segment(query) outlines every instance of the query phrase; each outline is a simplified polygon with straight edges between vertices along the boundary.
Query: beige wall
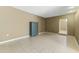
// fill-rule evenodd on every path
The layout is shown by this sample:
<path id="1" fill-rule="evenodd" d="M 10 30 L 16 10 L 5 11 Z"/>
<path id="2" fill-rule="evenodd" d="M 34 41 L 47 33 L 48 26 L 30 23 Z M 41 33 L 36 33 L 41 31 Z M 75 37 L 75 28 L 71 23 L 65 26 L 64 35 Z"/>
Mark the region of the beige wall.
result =
<path id="1" fill-rule="evenodd" d="M 46 21 L 46 28 L 48 32 L 53 32 L 58 33 L 59 29 L 59 21 L 60 19 L 64 19 L 67 18 L 67 29 L 68 35 L 74 35 L 76 38 L 79 44 L 79 10 L 78 10 L 74 13 L 73 13 L 61 16 L 53 17 L 47 18 Z"/>
<path id="2" fill-rule="evenodd" d="M 44 18 L 40 17 L 40 16 L 36 16 L 29 13 L 23 11 L 21 11 L 12 7 L 0 7 L 0 42 L 1 40 L 7 40 L 7 39 L 15 38 L 20 36 L 26 36 L 26 35 L 29 35 L 29 22 L 34 21 L 34 22 L 39 22 L 39 32 L 45 32 L 45 21 L 44 21 Z M 9 34 L 9 36 L 7 34 Z M 7 36 L 6 36 L 7 35 Z M 8 36 L 8 37 L 7 36 Z"/>
<path id="3" fill-rule="evenodd" d="M 69 21 L 68 21 L 68 27 L 69 29 L 68 30 L 69 30 L 69 34 L 73 34 L 76 38 L 79 44 L 79 10 L 76 11 L 77 12 L 70 15 L 67 15 L 67 17 L 69 18 Z M 71 30 L 73 30 L 71 31 Z M 70 28 L 69 27 L 70 27 Z"/>
<path id="4" fill-rule="evenodd" d="M 49 17 L 51 18 L 47 18 L 46 21 L 46 31 L 49 32 L 53 32 L 58 33 L 59 31 L 59 17 Z"/>
<path id="5" fill-rule="evenodd" d="M 75 22 L 74 24 L 75 17 L 75 13 L 70 14 L 66 15 L 67 19 L 68 19 L 67 24 L 67 28 L 69 36 L 70 35 L 74 35 L 74 34 L 75 27 L 74 29 Z"/>
<path id="6" fill-rule="evenodd" d="M 70 13 L 72 14 L 62 15 L 64 16 L 59 16 L 47 18 L 46 23 L 47 23 L 46 28 L 47 26 L 47 31 L 49 32 L 53 32 L 58 33 L 59 31 L 59 20 L 63 19 L 62 20 L 68 19 L 66 20 L 68 20 L 67 23 L 67 30 L 69 35 L 74 35 L 74 13 Z"/>
<path id="7" fill-rule="evenodd" d="M 75 36 L 79 44 L 79 10 L 78 10 L 75 15 Z"/>
<path id="8" fill-rule="evenodd" d="M 53 32 L 58 33 L 59 31 L 59 20 L 62 19 L 67 18 L 68 20 L 67 25 L 68 29 L 66 30 L 68 30 L 68 34 L 71 35 L 75 35 L 78 40 L 79 40 L 79 35 L 78 37 L 79 33 L 79 25 L 78 27 L 79 23 L 79 19 L 78 21 L 79 17 L 79 9 L 76 14 L 72 13 L 74 14 L 69 14 L 61 16 L 52 17 L 46 18 L 46 22 L 45 19 L 45 18 L 38 16 L 30 14 L 30 13 L 19 10 L 12 7 L 0 7 L 0 41 L 9 39 L 14 38 L 21 36 L 24 36 L 29 35 L 29 22 L 34 21 L 35 22 L 39 22 L 39 32 L 45 32 L 45 30 L 48 32 Z M 9 34 L 9 36 L 8 37 L 5 35 Z"/>

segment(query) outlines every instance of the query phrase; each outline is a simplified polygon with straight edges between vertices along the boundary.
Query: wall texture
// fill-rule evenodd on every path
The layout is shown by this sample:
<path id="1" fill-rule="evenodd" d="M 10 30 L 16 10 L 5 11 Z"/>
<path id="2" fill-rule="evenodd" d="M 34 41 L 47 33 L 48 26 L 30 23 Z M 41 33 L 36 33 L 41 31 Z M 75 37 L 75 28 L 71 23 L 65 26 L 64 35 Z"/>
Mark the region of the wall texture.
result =
<path id="1" fill-rule="evenodd" d="M 58 33 L 59 29 L 59 20 L 62 19 L 67 18 L 67 29 L 68 35 L 72 35 L 75 36 L 79 44 L 79 10 L 78 10 L 74 13 L 73 13 L 61 16 L 53 17 L 47 18 L 46 23 L 47 24 L 46 27 L 48 28 L 46 28 L 48 32 L 53 32 Z"/>
<path id="2" fill-rule="evenodd" d="M 69 14 L 61 16 L 52 17 L 46 18 L 46 22 L 45 19 L 45 18 L 31 14 L 30 13 L 19 10 L 12 7 L 0 7 L 0 41 L 7 40 L 12 38 L 16 38 L 17 37 L 29 35 L 29 22 L 33 21 L 34 22 L 38 22 L 39 24 L 39 32 L 45 32 L 45 31 L 49 32 L 53 32 L 58 33 L 59 31 L 59 20 L 62 19 L 67 18 L 68 19 L 67 23 L 68 33 L 70 35 L 75 35 L 78 41 L 79 39 L 79 35 L 78 37 L 79 33 L 79 25 L 78 27 L 79 23 L 79 9 L 76 13 L 75 15 L 75 13 L 71 14 Z"/>
<path id="3" fill-rule="evenodd" d="M 72 13 L 70 14 L 60 16 L 52 17 L 46 19 L 46 25 L 47 23 L 46 27 L 48 28 L 46 28 L 48 32 L 53 32 L 58 33 L 59 31 L 59 23 L 60 19 L 64 20 L 65 19 L 69 20 L 67 22 L 67 30 L 69 35 L 74 35 L 74 13 Z"/>
<path id="4" fill-rule="evenodd" d="M 79 10 L 78 10 L 75 15 L 75 36 L 79 44 Z"/>
<path id="5" fill-rule="evenodd" d="M 38 22 L 39 24 L 39 32 L 44 32 L 45 30 L 45 22 L 44 18 L 43 18 L 39 16 L 33 15 L 29 13 L 16 9 L 12 7 L 0 7 L 0 41 L 9 39 L 14 38 L 21 36 L 24 36 L 29 35 L 29 22 L 33 21 L 34 22 Z"/>
<path id="6" fill-rule="evenodd" d="M 46 31 L 49 32 L 53 32 L 58 33 L 59 31 L 59 17 L 49 17 L 51 18 L 47 18 L 46 21 Z"/>
<path id="7" fill-rule="evenodd" d="M 75 23 L 74 24 L 75 20 L 75 13 L 70 14 L 66 15 L 67 19 L 68 19 L 67 24 L 67 28 L 69 36 L 70 35 L 74 35 L 74 33 L 75 27 L 74 29 L 75 25 L 74 27 Z"/>

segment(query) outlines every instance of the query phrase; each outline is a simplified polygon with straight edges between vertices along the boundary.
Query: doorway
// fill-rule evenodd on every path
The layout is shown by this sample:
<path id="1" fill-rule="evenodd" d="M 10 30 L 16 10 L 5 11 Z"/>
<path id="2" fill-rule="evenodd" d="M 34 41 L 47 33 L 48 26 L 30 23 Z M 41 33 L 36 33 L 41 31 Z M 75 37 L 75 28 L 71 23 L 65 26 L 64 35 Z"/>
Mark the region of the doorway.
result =
<path id="1" fill-rule="evenodd" d="M 67 19 L 60 19 L 59 22 L 59 33 L 62 34 L 67 34 Z"/>
<path id="2" fill-rule="evenodd" d="M 38 35 L 38 22 L 30 22 L 30 36 L 33 37 L 37 35 Z"/>

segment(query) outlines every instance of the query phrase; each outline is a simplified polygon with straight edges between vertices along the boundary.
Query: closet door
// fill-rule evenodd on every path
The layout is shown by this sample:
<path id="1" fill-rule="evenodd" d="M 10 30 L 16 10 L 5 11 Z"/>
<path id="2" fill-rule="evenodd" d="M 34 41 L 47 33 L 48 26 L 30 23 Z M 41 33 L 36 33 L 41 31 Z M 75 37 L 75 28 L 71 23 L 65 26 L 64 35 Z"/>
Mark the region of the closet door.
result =
<path id="1" fill-rule="evenodd" d="M 33 36 L 31 37 L 38 35 L 38 22 L 30 22 L 30 36 Z"/>

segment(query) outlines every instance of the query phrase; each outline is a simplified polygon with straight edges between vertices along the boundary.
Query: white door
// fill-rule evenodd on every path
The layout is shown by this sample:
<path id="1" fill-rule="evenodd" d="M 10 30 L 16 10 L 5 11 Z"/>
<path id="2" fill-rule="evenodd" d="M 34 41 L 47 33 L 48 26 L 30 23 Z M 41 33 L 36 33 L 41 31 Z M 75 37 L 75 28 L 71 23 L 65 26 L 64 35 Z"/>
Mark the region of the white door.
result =
<path id="1" fill-rule="evenodd" d="M 62 34 L 67 34 L 67 19 L 60 19 L 59 22 L 59 33 Z"/>

